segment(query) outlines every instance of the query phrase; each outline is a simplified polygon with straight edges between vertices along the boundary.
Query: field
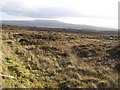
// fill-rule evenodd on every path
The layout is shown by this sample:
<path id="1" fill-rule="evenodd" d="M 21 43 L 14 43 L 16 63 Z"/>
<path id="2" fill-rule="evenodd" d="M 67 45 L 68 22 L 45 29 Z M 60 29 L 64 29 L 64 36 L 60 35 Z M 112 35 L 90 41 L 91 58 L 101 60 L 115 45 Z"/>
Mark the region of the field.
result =
<path id="1" fill-rule="evenodd" d="M 16 87 L 21 88 L 38 88 L 36 87 L 43 88 L 113 88 L 118 87 L 118 73 L 120 70 L 119 68 L 120 64 L 119 55 L 120 47 L 118 44 L 119 38 L 116 36 L 106 35 L 96 35 L 72 33 L 51 31 L 53 30 L 52 29 L 48 30 L 36 30 L 36 28 L 32 29 L 30 28 L 10 26 L 4 25 L 3 28 L 1 37 L 2 41 L 1 47 L 2 49 L 2 87 L 5 88 L 12 88 Z"/>

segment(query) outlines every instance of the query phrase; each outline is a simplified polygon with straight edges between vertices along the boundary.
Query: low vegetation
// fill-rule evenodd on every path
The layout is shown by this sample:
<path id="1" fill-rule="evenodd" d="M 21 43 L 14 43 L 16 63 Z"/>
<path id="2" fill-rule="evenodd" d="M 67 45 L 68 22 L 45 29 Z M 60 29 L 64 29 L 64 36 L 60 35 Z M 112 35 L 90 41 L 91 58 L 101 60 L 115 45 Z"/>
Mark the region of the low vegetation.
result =
<path id="1" fill-rule="evenodd" d="M 60 89 L 67 88 L 113 88 L 118 87 L 118 73 L 120 64 L 119 57 L 116 57 L 117 53 L 119 53 L 119 49 L 115 49 L 119 47 L 118 43 L 118 39 L 117 37 L 105 36 L 77 34 L 51 31 L 53 30 L 50 29 L 49 31 L 35 30 L 27 29 L 23 27 L 19 28 L 14 26 L 10 26 L 4 25 L 3 27 L 2 36 L 1 34 L 2 42 L 2 75 L 5 75 L 12 76 L 12 78 L 3 76 L 2 81 L 2 87 L 5 88 L 15 88 L 13 87 L 20 88 L 62 88 Z"/>

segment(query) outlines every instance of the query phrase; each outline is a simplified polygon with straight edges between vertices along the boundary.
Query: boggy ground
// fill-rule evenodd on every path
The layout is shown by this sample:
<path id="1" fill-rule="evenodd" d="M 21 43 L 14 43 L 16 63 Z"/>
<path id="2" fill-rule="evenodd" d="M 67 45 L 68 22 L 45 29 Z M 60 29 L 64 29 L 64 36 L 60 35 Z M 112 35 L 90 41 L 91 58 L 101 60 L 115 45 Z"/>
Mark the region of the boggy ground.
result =
<path id="1" fill-rule="evenodd" d="M 70 33 L 66 33 L 50 31 L 44 31 L 26 30 L 23 27 L 20 31 L 19 29 L 3 28 L 2 35 L 1 34 L 2 44 L 2 73 L 3 77 L 2 82 L 2 87 L 5 88 L 12 88 L 16 87 L 23 88 L 38 88 L 36 87 L 43 88 L 89 88 L 102 88 L 100 87 L 109 88 L 118 87 L 118 73 L 119 69 L 115 66 L 119 66 L 119 57 L 118 52 L 119 54 L 120 47 L 118 44 L 118 38 L 113 36 L 101 36 L 77 34 Z"/>

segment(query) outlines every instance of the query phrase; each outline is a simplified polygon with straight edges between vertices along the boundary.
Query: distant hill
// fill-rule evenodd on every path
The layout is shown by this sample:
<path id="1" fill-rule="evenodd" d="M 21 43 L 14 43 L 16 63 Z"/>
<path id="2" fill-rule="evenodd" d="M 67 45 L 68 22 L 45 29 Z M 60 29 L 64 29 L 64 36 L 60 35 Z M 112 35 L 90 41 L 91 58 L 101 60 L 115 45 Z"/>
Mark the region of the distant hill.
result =
<path id="1" fill-rule="evenodd" d="M 112 31 L 114 30 L 110 31 L 100 30 L 86 29 L 79 29 L 65 28 L 57 28 L 43 27 L 38 27 L 28 26 L 14 25 L 2 24 L 2 30 L 17 30 L 15 29 L 20 30 L 27 30 L 42 31 L 53 31 L 57 32 L 70 33 L 74 33 L 84 35 L 92 35 L 99 36 L 97 35 L 104 36 L 113 36 L 118 37 L 118 31 Z"/>
<path id="2" fill-rule="evenodd" d="M 66 23 L 56 20 L 42 20 L 36 19 L 38 20 L 25 20 L 27 21 L 23 20 L 22 21 L 20 20 L 21 21 L 15 20 L 3 20 L 2 23 L 5 24 L 12 25 L 25 26 L 29 26 L 40 27 L 55 28 L 66 28 L 69 29 L 67 28 L 72 29 L 82 29 L 86 30 L 84 29 L 91 30 L 98 30 L 102 31 L 100 30 L 105 31 L 116 31 L 116 29 L 110 28 L 95 27 L 94 26 L 84 25 L 74 24 Z"/>

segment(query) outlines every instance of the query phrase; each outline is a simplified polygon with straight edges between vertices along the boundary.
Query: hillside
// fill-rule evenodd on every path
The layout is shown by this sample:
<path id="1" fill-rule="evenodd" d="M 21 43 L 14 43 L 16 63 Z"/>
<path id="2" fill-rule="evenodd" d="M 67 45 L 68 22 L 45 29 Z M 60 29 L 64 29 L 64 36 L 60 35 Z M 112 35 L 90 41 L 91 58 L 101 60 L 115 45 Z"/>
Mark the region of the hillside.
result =
<path id="1" fill-rule="evenodd" d="M 2 20 L 2 24 L 12 25 L 23 26 L 29 26 L 36 27 L 51 28 L 58 28 L 73 29 L 78 30 L 79 29 L 90 30 L 105 31 L 117 31 L 117 29 L 113 28 L 99 27 L 87 25 L 76 24 L 66 23 L 56 20 L 46 20 L 36 19 L 34 20 Z"/>
<path id="2" fill-rule="evenodd" d="M 2 39 L 2 73 L 3 77 L 2 82 L 2 87 L 5 88 L 12 88 L 16 87 L 23 88 L 38 88 L 36 87 L 43 88 L 99 88 L 103 88 L 110 87 L 108 88 L 118 87 L 118 70 L 120 70 L 115 67 L 120 63 L 118 55 L 120 48 L 118 45 L 118 38 L 114 36 L 108 36 L 76 34 L 72 33 L 56 32 L 51 30 L 47 31 L 42 31 L 27 29 L 23 27 L 19 29 L 20 28 L 10 27 L 4 26 L 3 29 L 1 37 Z M 5 75 L 9 76 L 10 77 L 6 77 Z"/>

